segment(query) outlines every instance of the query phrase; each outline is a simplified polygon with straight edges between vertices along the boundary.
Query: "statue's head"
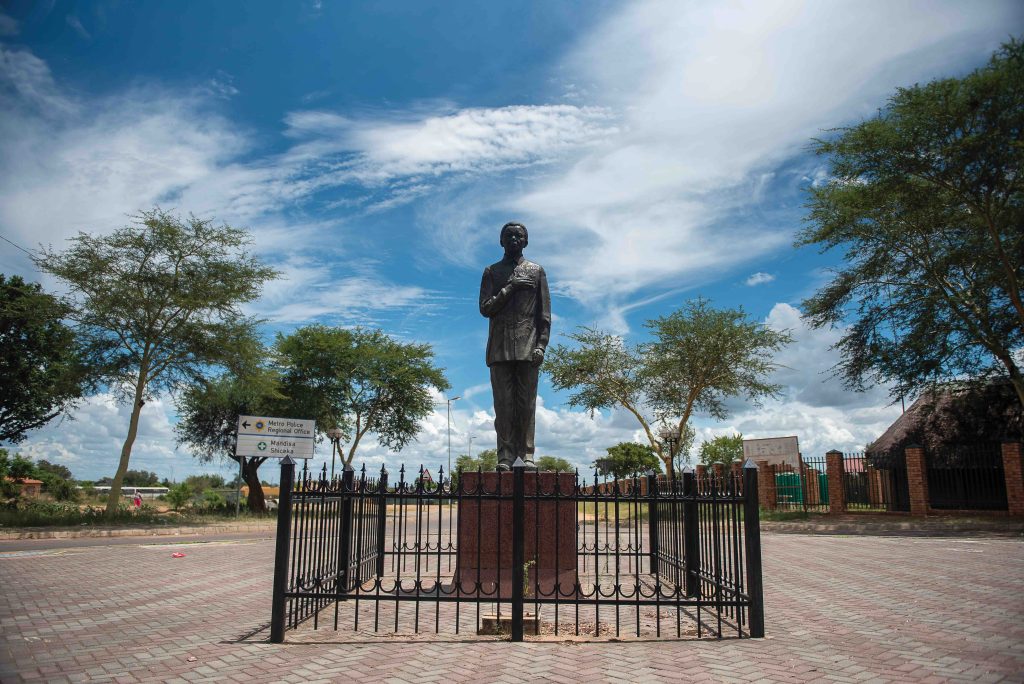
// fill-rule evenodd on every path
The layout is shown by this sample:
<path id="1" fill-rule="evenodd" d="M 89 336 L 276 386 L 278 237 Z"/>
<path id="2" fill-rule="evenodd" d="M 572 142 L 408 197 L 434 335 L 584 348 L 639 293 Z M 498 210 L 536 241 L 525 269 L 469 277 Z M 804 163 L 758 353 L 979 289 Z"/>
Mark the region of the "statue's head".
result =
<path id="1" fill-rule="evenodd" d="M 515 235 L 515 240 L 518 244 L 514 245 L 520 250 L 526 247 L 528 243 L 528 232 L 524 224 L 513 222 L 508 222 L 502 228 L 500 234 L 500 243 L 502 247 L 507 249 L 509 246 L 509 240 Z"/>

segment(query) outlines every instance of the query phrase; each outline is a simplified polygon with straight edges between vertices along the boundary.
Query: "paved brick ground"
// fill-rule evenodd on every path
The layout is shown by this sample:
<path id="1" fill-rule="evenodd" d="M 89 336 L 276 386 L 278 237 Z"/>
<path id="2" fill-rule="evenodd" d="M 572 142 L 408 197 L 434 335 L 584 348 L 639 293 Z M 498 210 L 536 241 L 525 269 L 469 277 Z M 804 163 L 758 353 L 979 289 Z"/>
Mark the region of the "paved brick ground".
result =
<path id="1" fill-rule="evenodd" d="M 353 642 L 348 635 L 304 629 L 288 645 L 265 644 L 265 632 L 242 642 L 239 638 L 264 624 L 269 617 L 271 542 L 78 548 L 61 551 L 6 553 L 0 542 L 0 682 L 19 681 L 371 681 L 375 682 L 678 681 L 996 682 L 1024 680 L 1024 542 L 1006 539 L 833 537 L 768 534 L 764 538 L 767 640 L 601 642 L 597 643 L 464 641 L 451 639 L 367 636 Z M 171 559 L 174 549 L 187 553 L 185 558 Z"/>

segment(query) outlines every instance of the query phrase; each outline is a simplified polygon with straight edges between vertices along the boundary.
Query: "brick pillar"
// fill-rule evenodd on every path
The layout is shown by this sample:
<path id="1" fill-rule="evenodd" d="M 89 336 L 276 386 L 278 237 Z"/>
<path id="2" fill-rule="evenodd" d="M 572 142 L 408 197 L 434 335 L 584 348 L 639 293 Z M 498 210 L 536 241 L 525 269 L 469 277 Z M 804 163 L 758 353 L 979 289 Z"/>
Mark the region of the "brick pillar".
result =
<path id="1" fill-rule="evenodd" d="M 731 463 L 730 473 L 730 477 L 735 485 L 735 487 L 737 492 L 742 491 L 743 475 L 743 460 L 737 459 Z"/>
<path id="2" fill-rule="evenodd" d="M 927 515 L 929 511 L 929 498 L 927 474 L 927 467 L 924 448 L 920 446 L 915 445 L 906 447 L 905 452 L 911 512 L 912 515 Z"/>
<path id="3" fill-rule="evenodd" d="M 698 493 L 706 490 L 708 474 L 708 469 L 706 464 L 697 464 L 695 467 L 695 481 Z"/>
<path id="4" fill-rule="evenodd" d="M 1002 454 L 1008 506 L 1009 515 L 1024 515 L 1024 458 L 1020 442 L 1003 442 L 1002 447 Z"/>
<path id="5" fill-rule="evenodd" d="M 835 449 L 826 453 L 826 473 L 831 514 L 841 514 L 846 512 L 846 502 L 844 482 L 844 467 L 843 454 Z"/>
<path id="6" fill-rule="evenodd" d="M 757 461 L 758 471 L 758 484 L 759 502 L 760 506 L 767 510 L 775 510 L 777 505 L 777 497 L 774 467 L 770 465 L 767 460 Z"/>

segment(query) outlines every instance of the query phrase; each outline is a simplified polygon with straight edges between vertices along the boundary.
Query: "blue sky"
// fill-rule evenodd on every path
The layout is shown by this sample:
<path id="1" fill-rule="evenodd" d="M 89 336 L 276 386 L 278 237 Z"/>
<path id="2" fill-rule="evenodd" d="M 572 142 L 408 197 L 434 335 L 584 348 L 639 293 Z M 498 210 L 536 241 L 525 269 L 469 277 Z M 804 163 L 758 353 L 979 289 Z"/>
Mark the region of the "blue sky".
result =
<path id="1" fill-rule="evenodd" d="M 797 434 L 805 453 L 860 449 L 899 415 L 883 388 L 853 395 L 828 376 L 838 331 L 808 331 L 799 320 L 798 303 L 824 281 L 839 257 L 791 247 L 802 220 L 806 187 L 824 177 L 822 162 L 807 153 L 809 139 L 874 114 L 896 87 L 973 70 L 1024 23 L 1024 7 L 1016 2 L 487 2 L 174 2 L 13 2 L 0 17 L 0 235 L 31 250 L 41 243 L 58 246 L 78 231 L 104 232 L 125 223 L 127 214 L 156 205 L 248 227 L 260 255 L 285 273 L 250 310 L 267 319 L 266 336 L 312 322 L 376 326 L 404 339 L 431 342 L 453 384 L 453 452 L 492 446 L 490 390 L 483 352 L 487 324 L 475 309 L 481 269 L 499 258 L 498 228 L 515 218 L 531 229 L 527 257 L 546 266 L 553 294 L 555 340 L 578 325 L 591 325 L 642 340 L 644 320 L 668 313 L 699 294 L 793 332 L 797 341 L 779 357 L 784 396 L 759 408 L 736 402 L 730 420 L 696 419 L 700 438 L 741 430 L 748 438 Z M 66 463 L 82 478 L 112 473 L 127 424 L 127 410 L 103 394 L 84 403 L 73 420 L 39 429 L 23 447 L 28 455 Z M 537 449 L 586 466 L 610 444 L 638 437 L 632 417 L 613 412 L 592 416 L 574 411 L 542 380 Z M 202 468 L 173 444 L 174 402 L 168 398 L 147 404 L 132 465 L 179 477 Z M 364 460 L 436 464 L 447 457 L 444 405 L 424 423 L 419 441 L 398 456 L 368 447 Z M 0 271 L 44 281 L 22 251 L 0 242 Z"/>

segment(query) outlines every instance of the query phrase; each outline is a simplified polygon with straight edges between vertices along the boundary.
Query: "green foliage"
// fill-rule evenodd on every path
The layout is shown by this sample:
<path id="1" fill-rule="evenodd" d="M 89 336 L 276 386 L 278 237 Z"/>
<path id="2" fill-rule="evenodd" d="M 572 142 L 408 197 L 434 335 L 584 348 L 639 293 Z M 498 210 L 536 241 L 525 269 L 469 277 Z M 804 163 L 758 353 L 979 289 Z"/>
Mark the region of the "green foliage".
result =
<path id="1" fill-rule="evenodd" d="M 556 390 L 571 390 L 569 405 L 591 410 L 623 408 L 635 416 L 643 428 L 652 449 L 667 465 L 677 456 L 688 451 L 692 433 L 688 422 L 696 411 L 722 420 L 728 416 L 725 400 L 738 397 L 758 403 L 762 398 L 776 396 L 781 387 L 765 380 L 776 369 L 772 356 L 792 339 L 787 333 L 775 331 L 747 316 L 742 309 L 714 309 L 705 298 L 690 301 L 682 310 L 647 322 L 653 340 L 634 347 L 627 346 L 621 338 L 591 328 L 580 328 L 569 336 L 577 345 L 572 348 L 558 344 L 548 351 L 545 367 Z M 670 453 L 658 437 L 658 424 L 676 429 L 683 437 Z"/>
<path id="2" fill-rule="evenodd" d="M 378 330 L 351 330 L 311 324 L 287 336 L 279 335 L 275 347 L 282 374 L 282 391 L 305 417 L 314 417 L 321 431 L 337 425 L 342 431 L 349 450 L 343 462 L 350 466 L 362 439 L 370 432 L 375 433 L 381 446 L 400 451 L 419 431 L 419 421 L 433 411 L 432 389 L 445 392 L 449 386 L 442 370 L 433 365 L 434 354 L 429 344 L 400 343 Z"/>
<path id="3" fill-rule="evenodd" d="M 188 385 L 177 397 L 178 422 L 175 427 L 178 444 L 186 446 L 203 464 L 218 459 L 240 460 L 234 453 L 239 415 L 269 415 L 286 418 L 307 418 L 302 407 L 289 401 L 280 392 L 280 373 L 275 369 L 254 365 L 236 372 L 230 372 L 212 380 L 205 380 Z M 265 513 L 266 506 L 258 469 L 268 459 L 257 457 L 242 458 L 243 481 L 249 486 L 248 507 L 254 513 Z"/>
<path id="4" fill-rule="evenodd" d="M 38 428 L 74 407 L 88 386 L 88 370 L 74 333 L 62 320 L 70 311 L 56 298 L 43 292 L 40 285 L 26 282 L 18 276 L 7 278 L 0 273 L 0 387 L 0 442 L 18 443 L 24 439 L 26 432 Z"/>
<path id="5" fill-rule="evenodd" d="M 35 466 L 37 473 L 49 473 L 63 480 L 73 480 L 73 475 L 68 467 L 58 464 L 54 464 L 44 459 L 36 462 Z"/>
<path id="6" fill-rule="evenodd" d="M 125 486 L 157 486 L 160 481 L 158 475 L 154 472 L 143 470 L 127 470 L 123 476 L 122 483 Z M 97 485 L 102 486 L 110 486 L 114 479 L 109 477 L 104 477 L 97 481 Z"/>
<path id="7" fill-rule="evenodd" d="M 226 507 L 227 503 L 224 497 L 218 492 L 211 490 L 207 490 L 203 492 L 203 505 L 205 509 L 212 511 L 221 509 Z"/>
<path id="8" fill-rule="evenodd" d="M 550 456 L 541 456 L 534 461 L 539 471 L 568 472 L 574 472 L 575 469 L 570 462 L 562 458 Z"/>
<path id="9" fill-rule="evenodd" d="M 458 486 L 460 469 L 464 472 L 476 471 L 489 472 L 497 471 L 498 458 L 496 449 L 489 449 L 479 452 L 474 458 L 466 454 L 461 454 L 457 457 L 453 467 L 454 472 L 450 474 L 453 492 Z"/>
<path id="10" fill-rule="evenodd" d="M 601 471 L 610 473 L 616 478 L 628 478 L 637 475 L 642 475 L 649 471 L 662 472 L 661 460 L 649 445 L 632 442 L 623 442 L 607 449 L 608 456 L 601 459 L 595 464 Z"/>
<path id="11" fill-rule="evenodd" d="M 742 460 L 743 454 L 743 439 L 742 434 L 736 434 L 731 436 L 723 435 L 702 443 L 699 452 L 701 463 L 708 465 L 715 463 L 730 464 L 736 460 Z"/>
<path id="12" fill-rule="evenodd" d="M 115 514 L 121 485 L 128 466 L 142 407 L 147 398 L 207 375 L 213 367 L 237 368 L 248 365 L 261 350 L 256 333 L 257 320 L 243 315 L 240 305 L 258 297 L 263 283 L 277 275 L 245 250 L 251 240 L 245 231 L 191 216 L 185 220 L 157 209 L 137 215 L 133 224 L 104 235 L 80 232 L 65 252 L 44 249 L 35 260 L 40 269 L 63 280 L 70 290 L 68 311 L 99 378 L 132 405 L 130 420 L 108 503 L 108 513 Z"/>
<path id="13" fill-rule="evenodd" d="M 166 500 L 175 511 L 179 510 L 187 504 L 192 499 L 193 493 L 190 486 L 183 482 L 170 488 L 165 496 Z"/>
<path id="14" fill-rule="evenodd" d="M 17 479 L 26 478 L 33 478 L 36 474 L 34 461 L 19 454 L 16 454 L 10 462 L 8 468 L 8 475 L 13 478 Z"/>
<path id="15" fill-rule="evenodd" d="M 194 494 L 201 495 L 208 491 L 206 490 L 223 488 L 226 487 L 224 477 L 218 474 L 202 474 L 200 475 L 191 475 L 186 478 L 184 482 L 188 485 Z"/>
<path id="16" fill-rule="evenodd" d="M 803 303 L 806 319 L 815 327 L 848 325 L 836 347 L 842 354 L 836 370 L 852 388 L 862 389 L 880 382 L 892 383 L 892 397 L 915 395 L 946 380 L 984 379 L 998 374 L 1009 377 L 1023 406 L 1024 392 L 1018 353 L 1024 343 L 1024 305 L 1021 300 L 1021 284 L 1024 279 L 1024 144 L 1024 43 L 1013 39 L 996 52 L 987 65 L 961 78 L 948 78 L 897 90 L 877 116 L 852 127 L 839 129 L 834 139 L 814 141 L 817 154 L 828 157 L 830 181 L 810 190 L 808 224 L 796 244 L 842 251 L 845 259 L 831 281 Z"/>

